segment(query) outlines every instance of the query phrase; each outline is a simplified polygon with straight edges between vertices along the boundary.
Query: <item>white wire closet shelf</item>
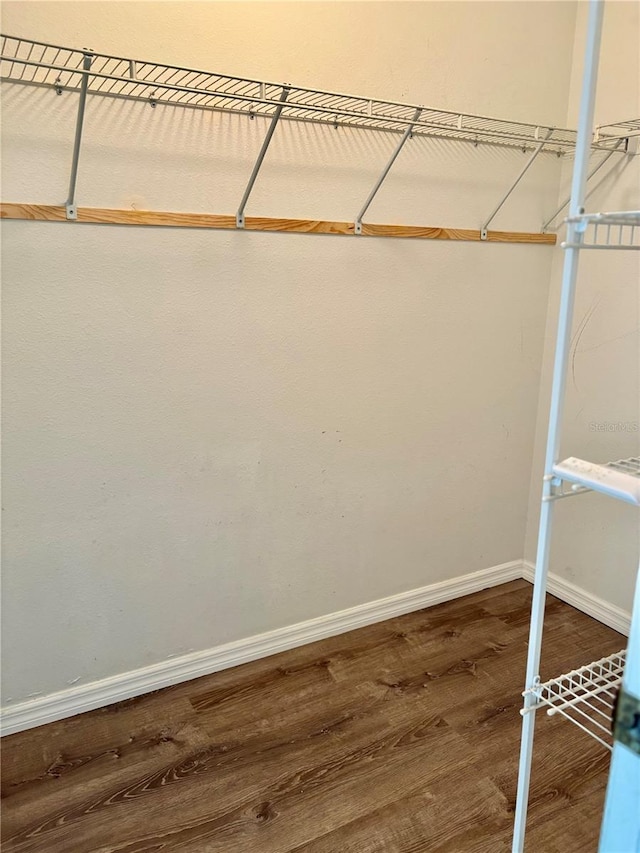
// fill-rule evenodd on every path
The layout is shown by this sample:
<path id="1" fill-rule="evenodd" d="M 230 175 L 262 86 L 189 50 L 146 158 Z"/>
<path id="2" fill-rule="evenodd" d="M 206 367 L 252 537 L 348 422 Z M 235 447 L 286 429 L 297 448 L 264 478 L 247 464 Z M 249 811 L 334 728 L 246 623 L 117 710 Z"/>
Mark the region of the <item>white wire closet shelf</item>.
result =
<path id="1" fill-rule="evenodd" d="M 572 492 L 576 493 L 587 490 L 595 491 L 636 506 L 640 506 L 640 457 L 631 457 L 626 459 L 599 464 L 593 463 L 574 457 L 570 457 L 552 466 L 554 475 L 563 480 L 573 483 Z"/>
<path id="2" fill-rule="evenodd" d="M 640 211 L 619 211 L 604 213 L 592 213 L 571 217 L 566 220 L 567 224 L 573 227 L 572 231 L 574 235 L 581 235 L 581 242 L 568 236 L 567 240 L 561 244 L 563 248 L 603 249 L 616 250 L 640 250 Z"/>
<path id="3" fill-rule="evenodd" d="M 549 716 L 560 715 L 576 725 L 608 749 L 612 750 L 613 740 L 611 731 L 613 710 L 617 691 L 622 681 L 627 650 L 622 650 L 609 656 L 525 690 L 523 696 L 532 696 L 536 701 L 521 711 L 523 715 L 545 707 Z"/>
<path id="4" fill-rule="evenodd" d="M 601 133 L 605 135 L 608 139 L 615 137 L 622 139 L 628 139 L 640 136 L 640 118 L 607 124 L 599 125 L 595 135 L 597 140 Z"/>
<path id="5" fill-rule="evenodd" d="M 1 34 L 1 76 L 3 80 L 35 86 L 49 87 L 58 92 L 80 90 L 83 77 L 88 77 L 88 94 L 181 106 L 271 117 L 279 110 L 282 118 L 396 132 L 411 130 L 412 134 L 469 142 L 532 149 L 543 143 L 541 150 L 560 154 L 574 150 L 576 142 L 576 131 L 431 108 L 227 75 L 80 50 Z M 592 140 L 594 149 L 610 150 L 620 145 L 620 127 L 611 133 L 601 128 Z"/>

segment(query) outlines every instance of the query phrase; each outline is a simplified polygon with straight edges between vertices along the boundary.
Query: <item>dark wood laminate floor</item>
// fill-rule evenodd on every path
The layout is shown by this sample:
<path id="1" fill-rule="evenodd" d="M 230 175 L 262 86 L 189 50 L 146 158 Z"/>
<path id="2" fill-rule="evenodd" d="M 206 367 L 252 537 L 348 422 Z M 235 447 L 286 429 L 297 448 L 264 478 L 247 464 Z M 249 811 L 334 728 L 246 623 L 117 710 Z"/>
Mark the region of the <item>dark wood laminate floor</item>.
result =
<path id="1" fill-rule="evenodd" d="M 525 659 L 531 588 L 524 580 L 515 582 L 77 717 L 3 739 L 3 853 L 158 853 L 163 850 L 211 853 L 508 853 L 510 844 L 520 726 L 519 710 Z M 573 726 L 541 715 L 538 720 L 527 849 L 531 853 L 596 852 L 609 753 Z M 542 674 L 550 676 L 623 648 L 625 638 L 550 596 Z"/>

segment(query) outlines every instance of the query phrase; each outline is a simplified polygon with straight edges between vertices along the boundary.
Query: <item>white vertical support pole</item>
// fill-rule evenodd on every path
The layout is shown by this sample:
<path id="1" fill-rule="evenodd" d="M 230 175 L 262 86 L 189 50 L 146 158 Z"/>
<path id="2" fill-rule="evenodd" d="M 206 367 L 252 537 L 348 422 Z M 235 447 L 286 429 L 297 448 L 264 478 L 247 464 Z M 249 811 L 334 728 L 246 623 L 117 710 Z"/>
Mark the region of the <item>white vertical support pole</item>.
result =
<path id="1" fill-rule="evenodd" d="M 76 188 L 78 168 L 81 144 L 86 100 L 89 80 L 89 71 L 92 63 L 93 55 L 88 51 L 84 53 L 83 66 L 84 73 L 81 82 L 73 152 L 68 195 L 65 205 L 67 219 L 72 220 L 77 219 L 77 207 L 75 201 Z"/>
<path id="2" fill-rule="evenodd" d="M 557 460 L 560 442 L 567 367 L 570 345 L 576 280 L 578 268 L 579 248 L 568 248 L 565 253 L 552 385 L 550 411 L 545 459 L 545 471 L 530 626 L 525 689 L 533 688 L 538 680 L 541 649 L 554 500 L 550 500 L 553 488 L 553 466 Z M 604 7 L 603 0 L 590 0 L 587 39 L 583 75 L 583 84 L 575 156 L 570 207 L 570 216 L 582 214 L 592 134 L 598 64 Z M 535 695 L 527 694 L 523 711 L 523 721 L 512 853 L 523 853 L 530 780 L 535 720 Z M 570 223 L 568 242 L 580 244 L 583 240 L 583 234 Z"/>

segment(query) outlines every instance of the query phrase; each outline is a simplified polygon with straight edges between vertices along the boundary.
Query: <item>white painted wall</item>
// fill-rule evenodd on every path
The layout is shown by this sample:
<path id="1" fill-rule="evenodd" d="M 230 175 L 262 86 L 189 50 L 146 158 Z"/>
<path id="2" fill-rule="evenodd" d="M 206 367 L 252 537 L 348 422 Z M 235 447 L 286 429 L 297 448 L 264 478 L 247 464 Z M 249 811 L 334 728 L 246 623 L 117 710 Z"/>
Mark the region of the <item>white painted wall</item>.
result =
<path id="1" fill-rule="evenodd" d="M 4 702 L 8 705 L 80 684 L 521 557 L 524 536 L 552 248 L 394 241 L 4 222 L 5 419 Z M 147 58 L 522 119 L 564 124 L 576 9 L 572 3 L 32 3 L 4 3 L 4 32 Z M 90 100 L 77 198 L 80 204 L 232 213 L 238 201 L 266 127 L 261 121 Z M 247 210 L 253 214 L 353 218 L 394 143 L 386 136 L 282 124 Z M 371 221 L 478 227 L 527 156 L 518 151 L 474 149 L 413 139 L 371 210 Z M 4 94 L 3 200 L 60 203 L 65 199 L 75 97 L 8 86 Z M 535 230 L 556 201 L 560 163 L 555 157 L 542 157 L 494 225 Z"/>
<path id="2" fill-rule="evenodd" d="M 600 462 L 640 454 L 640 259 L 637 252 L 583 252 L 580 261 L 571 362 L 561 457 L 574 456 Z M 557 503 L 551 563 L 552 571 L 592 594 L 629 612 L 640 554 L 640 529 L 637 509 L 595 494 Z M 640 7 L 637 3 L 613 2 L 606 3 L 595 123 L 605 123 L 640 115 L 640 72 L 638 49 L 640 42 Z M 546 338 L 544 375 L 541 393 L 525 557 L 534 562 L 535 555 L 550 383 L 563 256 L 560 249 L 555 251 Z M 587 204 L 587 210 L 640 209 L 640 156 L 627 160 L 610 160 L 600 174 Z M 568 122 L 576 126 L 579 103 L 587 11 L 586 4 L 578 11 Z M 565 164 L 560 195 L 567 195 L 572 164 Z"/>

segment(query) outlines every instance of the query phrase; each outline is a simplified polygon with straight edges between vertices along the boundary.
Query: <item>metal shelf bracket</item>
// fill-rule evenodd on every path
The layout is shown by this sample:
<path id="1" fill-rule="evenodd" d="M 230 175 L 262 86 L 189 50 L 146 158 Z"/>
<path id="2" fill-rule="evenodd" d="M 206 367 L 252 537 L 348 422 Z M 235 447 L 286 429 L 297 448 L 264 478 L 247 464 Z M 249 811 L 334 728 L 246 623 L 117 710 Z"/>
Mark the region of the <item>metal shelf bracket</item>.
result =
<path id="1" fill-rule="evenodd" d="M 408 139 L 411 137 L 415 122 L 419 119 L 422 112 L 422 108 L 418 108 L 415 112 L 412 122 L 407 126 L 401 138 L 386 165 L 355 220 L 354 227 L 354 232 L 358 235 L 362 234 L 362 220 L 366 212 L 389 172 L 394 163 Z"/>
<path id="2" fill-rule="evenodd" d="M 272 116 L 271 122 L 251 174 L 236 215 L 236 227 L 240 229 L 245 228 L 245 208 L 274 133 L 282 112 L 285 103 L 291 89 L 284 85 L 281 93 L 280 102 Z"/>
<path id="3" fill-rule="evenodd" d="M 66 215 L 67 220 L 77 220 L 77 206 L 75 201 L 78 167 L 82 138 L 83 126 L 87 92 L 89 81 L 89 74 L 84 74 L 81 82 L 74 143 L 68 195 L 65 205 Z M 93 55 L 88 49 L 84 54 L 83 65 L 83 70 L 90 71 Z"/>
<path id="4" fill-rule="evenodd" d="M 533 164 L 544 147 L 547 141 L 553 133 L 554 128 L 549 128 L 544 138 L 539 143 L 512 184 L 484 223 L 481 227 L 481 240 L 487 241 L 488 237 L 488 229 L 490 224 L 510 196 L 518 185 L 526 173 Z"/>

